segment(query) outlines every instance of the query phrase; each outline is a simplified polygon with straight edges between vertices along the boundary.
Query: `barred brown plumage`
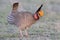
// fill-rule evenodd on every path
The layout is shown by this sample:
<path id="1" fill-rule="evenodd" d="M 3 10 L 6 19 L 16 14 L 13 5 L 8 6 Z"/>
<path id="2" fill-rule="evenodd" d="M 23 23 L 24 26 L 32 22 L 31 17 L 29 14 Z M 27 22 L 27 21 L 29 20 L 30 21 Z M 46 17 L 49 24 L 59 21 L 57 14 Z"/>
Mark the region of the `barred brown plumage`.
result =
<path id="1" fill-rule="evenodd" d="M 15 10 L 16 7 L 15 7 L 11 14 L 8 18 L 10 21 L 11 22 L 12 22 L 18 27 L 19 27 L 21 37 L 22 35 L 23 37 L 22 32 L 22 30 L 25 30 L 26 34 L 26 36 L 28 36 L 28 32 L 27 34 L 26 29 L 28 28 L 38 20 L 39 20 L 40 15 L 39 14 L 43 13 L 41 12 L 43 11 L 39 12 L 41 10 L 41 7 L 40 10 L 38 8 L 38 12 L 34 13 L 33 15 L 31 12 L 26 11 L 24 12 L 25 11 L 18 12 L 16 8 Z"/>
<path id="2" fill-rule="evenodd" d="M 12 12 L 8 15 L 7 19 L 8 23 L 12 24 L 16 24 L 14 22 L 15 18 L 13 14 L 13 12 Z"/>

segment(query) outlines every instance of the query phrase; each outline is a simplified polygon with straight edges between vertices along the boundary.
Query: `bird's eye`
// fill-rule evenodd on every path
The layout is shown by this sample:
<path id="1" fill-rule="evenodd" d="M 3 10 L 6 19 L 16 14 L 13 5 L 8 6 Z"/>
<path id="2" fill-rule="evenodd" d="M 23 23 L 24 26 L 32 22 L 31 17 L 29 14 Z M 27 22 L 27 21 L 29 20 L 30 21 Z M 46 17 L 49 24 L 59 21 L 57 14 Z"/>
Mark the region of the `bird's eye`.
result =
<path id="1" fill-rule="evenodd" d="M 38 15 L 41 16 L 45 15 L 44 14 L 43 11 L 39 11 Z"/>
<path id="2" fill-rule="evenodd" d="M 38 15 L 40 16 L 40 12 Z"/>
<path id="3" fill-rule="evenodd" d="M 40 14 L 39 13 L 39 15 L 40 15 Z"/>

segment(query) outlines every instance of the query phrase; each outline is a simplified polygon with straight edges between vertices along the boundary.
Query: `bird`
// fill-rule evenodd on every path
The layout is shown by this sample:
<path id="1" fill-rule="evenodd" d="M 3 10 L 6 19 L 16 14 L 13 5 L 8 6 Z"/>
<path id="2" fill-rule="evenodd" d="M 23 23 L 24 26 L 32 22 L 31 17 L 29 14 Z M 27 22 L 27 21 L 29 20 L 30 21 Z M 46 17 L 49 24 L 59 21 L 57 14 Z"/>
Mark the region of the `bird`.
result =
<path id="1" fill-rule="evenodd" d="M 28 37 L 28 35 L 29 35 L 27 31 L 31 26 L 33 24 L 37 21 L 40 20 L 38 19 L 44 15 L 44 13 L 41 9 L 43 5 L 44 4 L 41 5 L 35 13 L 33 13 L 26 11 L 20 11 L 22 12 L 17 11 L 18 7 L 18 4 L 20 3 L 14 3 L 12 8 L 12 12 L 11 13 L 9 17 L 8 15 L 8 23 L 15 25 L 19 28 L 19 32 L 21 37 L 23 37 L 23 32 L 21 31 L 25 31 L 25 36 Z"/>

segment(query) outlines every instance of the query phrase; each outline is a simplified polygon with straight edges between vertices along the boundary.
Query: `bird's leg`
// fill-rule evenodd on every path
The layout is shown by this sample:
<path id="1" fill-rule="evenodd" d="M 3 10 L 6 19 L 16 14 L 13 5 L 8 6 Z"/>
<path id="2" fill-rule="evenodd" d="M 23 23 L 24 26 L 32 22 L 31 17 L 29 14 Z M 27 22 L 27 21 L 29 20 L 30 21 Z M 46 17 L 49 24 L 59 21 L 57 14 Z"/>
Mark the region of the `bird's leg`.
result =
<path id="1" fill-rule="evenodd" d="M 19 37 L 23 37 L 23 32 L 21 27 L 19 26 L 18 25 L 19 29 L 19 35 L 20 33 Z"/>
<path id="2" fill-rule="evenodd" d="M 23 37 L 22 30 L 20 30 L 20 37 Z"/>
<path id="3" fill-rule="evenodd" d="M 29 28 L 26 28 L 25 31 L 25 36 L 28 37 L 29 37 L 27 30 Z"/>

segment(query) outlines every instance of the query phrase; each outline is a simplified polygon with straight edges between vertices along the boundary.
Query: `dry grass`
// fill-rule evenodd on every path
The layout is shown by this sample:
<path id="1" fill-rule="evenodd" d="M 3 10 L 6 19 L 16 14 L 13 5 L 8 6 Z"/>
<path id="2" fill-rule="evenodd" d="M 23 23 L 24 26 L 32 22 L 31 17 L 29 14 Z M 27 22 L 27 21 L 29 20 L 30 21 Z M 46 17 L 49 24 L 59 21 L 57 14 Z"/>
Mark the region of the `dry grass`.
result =
<path id="1" fill-rule="evenodd" d="M 60 40 L 60 30 L 59 32 L 60 28 L 60 11 L 59 13 L 60 9 L 59 11 L 60 7 L 59 9 L 60 5 L 59 3 L 60 1 L 58 0 L 57 2 L 54 0 L 50 1 L 48 0 L 47 4 L 46 5 L 45 4 L 43 8 L 44 12 L 44 16 L 40 18 L 40 20 L 36 22 L 36 23 L 32 25 L 30 29 L 28 30 L 30 37 L 27 39 L 24 37 L 23 36 L 22 40 Z M 7 1 L 1 0 L 3 1 L 0 1 L 1 4 L 0 5 L 1 5 L 0 10 L 0 40 L 19 40 L 20 38 L 19 39 L 19 34 L 18 27 L 17 27 L 13 25 L 8 24 L 6 18 L 8 14 L 11 9 L 11 5 L 10 5 L 9 1 L 5 0 Z M 35 1 L 31 0 L 27 0 L 23 1 L 25 0 L 20 0 L 20 2 L 21 2 L 24 9 L 29 11 L 33 13 L 37 10 L 38 6 L 37 8 L 37 4 L 39 6 L 41 3 L 41 1 L 33 0 Z M 58 1 L 59 1 L 59 2 L 58 3 Z M 23 4 L 23 2 L 24 2 L 24 3 Z M 42 1 L 42 3 L 43 3 L 43 2 Z M 56 8 L 58 9 L 55 9 Z M 58 11 L 57 12 L 57 10 L 58 10 Z"/>

